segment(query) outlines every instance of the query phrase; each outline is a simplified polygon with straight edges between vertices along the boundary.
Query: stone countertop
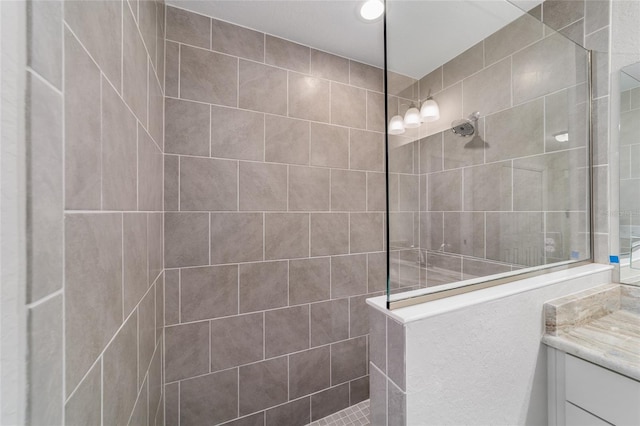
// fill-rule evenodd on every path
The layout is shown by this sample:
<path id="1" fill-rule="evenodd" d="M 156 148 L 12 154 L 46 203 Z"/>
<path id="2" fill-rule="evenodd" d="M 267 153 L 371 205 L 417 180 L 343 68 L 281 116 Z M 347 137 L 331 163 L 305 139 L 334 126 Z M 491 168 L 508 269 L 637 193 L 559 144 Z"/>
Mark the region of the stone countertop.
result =
<path id="1" fill-rule="evenodd" d="M 609 284 L 557 299 L 545 304 L 545 314 L 546 332 L 542 340 L 547 345 L 624 375 L 640 381 L 640 287 L 613 284 Z"/>

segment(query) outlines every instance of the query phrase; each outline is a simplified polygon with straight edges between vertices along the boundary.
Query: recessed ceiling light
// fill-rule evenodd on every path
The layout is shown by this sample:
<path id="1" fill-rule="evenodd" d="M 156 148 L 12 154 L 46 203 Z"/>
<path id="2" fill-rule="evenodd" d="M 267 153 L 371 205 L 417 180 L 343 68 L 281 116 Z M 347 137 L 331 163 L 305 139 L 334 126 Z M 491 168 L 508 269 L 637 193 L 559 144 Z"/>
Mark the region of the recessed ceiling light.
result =
<path id="1" fill-rule="evenodd" d="M 383 14 L 384 10 L 384 4 L 379 0 L 368 0 L 361 6 L 360 13 L 363 19 L 371 21 L 379 18 Z"/>

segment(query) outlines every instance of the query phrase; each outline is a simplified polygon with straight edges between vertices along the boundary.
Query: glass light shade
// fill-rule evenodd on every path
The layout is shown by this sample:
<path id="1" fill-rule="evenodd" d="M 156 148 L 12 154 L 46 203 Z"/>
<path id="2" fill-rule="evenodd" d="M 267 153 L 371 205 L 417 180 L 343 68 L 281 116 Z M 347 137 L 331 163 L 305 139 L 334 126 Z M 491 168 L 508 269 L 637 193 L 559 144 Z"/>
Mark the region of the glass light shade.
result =
<path id="1" fill-rule="evenodd" d="M 427 99 L 423 104 L 420 111 L 420 115 L 423 121 L 428 122 L 432 122 L 440 119 L 440 114 L 439 107 L 436 101 L 432 99 Z"/>
<path id="2" fill-rule="evenodd" d="M 389 134 L 394 135 L 399 135 L 404 133 L 405 132 L 405 128 L 404 124 L 403 117 L 399 115 L 396 115 L 391 118 L 389 125 L 389 131 L 388 129 Z"/>
<path id="3" fill-rule="evenodd" d="M 368 0 L 361 6 L 360 13 L 363 19 L 368 20 L 374 20 L 378 18 L 383 14 L 384 10 L 384 4 L 379 0 Z"/>
<path id="4" fill-rule="evenodd" d="M 421 120 L 420 111 L 414 107 L 410 107 L 406 112 L 404 118 L 404 124 L 405 128 L 418 128 L 421 124 Z"/>

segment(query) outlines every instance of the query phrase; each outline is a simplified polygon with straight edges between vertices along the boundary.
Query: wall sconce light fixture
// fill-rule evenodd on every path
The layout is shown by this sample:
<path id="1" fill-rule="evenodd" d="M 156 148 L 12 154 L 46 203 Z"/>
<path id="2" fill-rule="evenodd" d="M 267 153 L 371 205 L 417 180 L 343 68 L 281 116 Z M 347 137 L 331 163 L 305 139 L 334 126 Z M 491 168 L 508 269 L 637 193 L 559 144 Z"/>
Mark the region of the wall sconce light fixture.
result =
<path id="1" fill-rule="evenodd" d="M 399 135 L 404 133 L 406 128 L 417 128 L 424 122 L 434 122 L 440 118 L 440 113 L 438 103 L 429 95 L 426 100 L 421 104 L 419 108 L 413 103 L 409 105 L 409 107 L 404 116 L 398 115 L 392 117 L 389 124 L 389 134 L 394 135 Z"/>

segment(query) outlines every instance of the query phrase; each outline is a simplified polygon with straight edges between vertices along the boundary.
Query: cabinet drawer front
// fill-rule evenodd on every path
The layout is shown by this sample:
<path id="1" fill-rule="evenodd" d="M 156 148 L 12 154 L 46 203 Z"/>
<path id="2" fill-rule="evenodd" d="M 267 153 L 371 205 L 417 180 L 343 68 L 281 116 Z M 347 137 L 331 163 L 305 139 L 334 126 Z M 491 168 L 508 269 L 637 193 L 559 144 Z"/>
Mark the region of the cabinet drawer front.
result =
<path id="1" fill-rule="evenodd" d="M 575 357 L 567 355 L 565 369 L 566 391 L 566 400 L 603 419 L 618 426 L 629 425 L 640 425 L 640 382 L 631 379 Z"/>
<path id="2" fill-rule="evenodd" d="M 611 426 L 611 424 L 604 421 L 583 410 L 568 402 L 565 402 L 565 406 L 566 426 Z"/>

